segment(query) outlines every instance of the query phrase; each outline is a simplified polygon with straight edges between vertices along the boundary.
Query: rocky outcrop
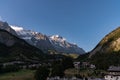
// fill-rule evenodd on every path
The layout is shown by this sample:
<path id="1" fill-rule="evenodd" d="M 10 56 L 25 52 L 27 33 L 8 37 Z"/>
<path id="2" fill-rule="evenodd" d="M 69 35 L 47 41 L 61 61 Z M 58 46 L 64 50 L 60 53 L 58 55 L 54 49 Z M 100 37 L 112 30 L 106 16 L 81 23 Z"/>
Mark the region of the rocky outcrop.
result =
<path id="1" fill-rule="evenodd" d="M 0 21 L 0 29 L 2 29 L 7 31 L 11 33 L 12 33 L 12 34 L 17 36 L 16 32 L 9 26 L 7 22 L 4 22 Z"/>

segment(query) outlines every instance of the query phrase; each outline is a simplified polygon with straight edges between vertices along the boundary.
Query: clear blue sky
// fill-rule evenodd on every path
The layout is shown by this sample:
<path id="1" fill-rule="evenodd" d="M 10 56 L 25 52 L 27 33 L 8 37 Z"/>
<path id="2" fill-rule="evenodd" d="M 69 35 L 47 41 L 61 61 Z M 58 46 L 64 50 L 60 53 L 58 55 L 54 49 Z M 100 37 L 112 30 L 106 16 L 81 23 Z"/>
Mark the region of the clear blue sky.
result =
<path id="1" fill-rule="evenodd" d="M 64 37 L 69 41 L 75 43 L 76 43 L 85 50 L 88 51 L 92 50 L 104 36 L 114 29 L 120 26 L 120 0 L 0 0 L 0 20 L 2 17 L 2 20 L 6 21 L 10 24 L 15 25 L 22 26 L 26 29 L 30 29 L 49 35 L 58 34 Z"/>

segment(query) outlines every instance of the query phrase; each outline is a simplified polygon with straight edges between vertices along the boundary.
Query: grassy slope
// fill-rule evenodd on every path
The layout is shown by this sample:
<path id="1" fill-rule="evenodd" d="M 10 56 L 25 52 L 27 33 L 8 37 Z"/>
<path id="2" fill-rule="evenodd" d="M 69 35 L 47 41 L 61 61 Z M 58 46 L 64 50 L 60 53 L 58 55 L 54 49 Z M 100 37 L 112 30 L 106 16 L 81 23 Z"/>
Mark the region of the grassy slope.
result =
<path id="1" fill-rule="evenodd" d="M 115 51 L 116 47 L 115 45 L 117 44 L 113 45 L 112 45 L 115 41 L 116 43 L 116 40 L 120 38 L 120 27 L 118 27 L 118 28 L 114 30 L 104 37 L 100 42 L 95 48 L 93 51 L 97 48 L 99 49 L 99 50 L 94 53 L 96 54 L 92 56 L 90 62 L 94 64 L 95 64 L 98 69 L 104 69 L 104 70 L 108 69 L 109 66 L 113 65 L 117 66 L 120 65 L 120 49 L 119 51 L 120 48 L 116 48 L 119 50 L 117 51 Z M 102 46 L 100 50 L 99 48 L 99 46 Z M 120 47 L 119 44 L 118 47 Z"/>
<path id="2" fill-rule="evenodd" d="M 105 36 L 96 46 L 92 51 L 93 53 L 95 49 L 98 48 L 98 50 L 101 45 L 102 49 L 108 47 L 107 48 L 109 47 L 110 48 L 110 45 L 109 44 L 119 38 L 120 38 L 120 27 L 118 27 L 118 28 L 114 30 Z M 101 52 L 101 49 L 98 51 Z M 105 49 L 104 52 L 106 52 Z M 111 49 L 109 49 L 109 50 L 110 50 Z M 102 50 L 102 51 L 103 51 L 104 50 Z"/>
<path id="3" fill-rule="evenodd" d="M 35 80 L 34 77 L 34 72 L 36 71 L 32 70 L 23 70 L 16 72 L 12 72 L 4 74 L 1 74 L 0 76 L 0 80 Z"/>

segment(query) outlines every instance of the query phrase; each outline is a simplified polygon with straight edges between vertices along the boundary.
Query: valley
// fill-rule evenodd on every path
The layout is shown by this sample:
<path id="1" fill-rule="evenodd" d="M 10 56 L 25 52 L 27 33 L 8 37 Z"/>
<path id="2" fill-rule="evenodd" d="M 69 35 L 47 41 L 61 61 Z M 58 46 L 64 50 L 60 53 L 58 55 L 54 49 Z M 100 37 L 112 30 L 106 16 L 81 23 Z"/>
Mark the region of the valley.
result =
<path id="1" fill-rule="evenodd" d="M 74 44 L 67 42 L 66 39 L 58 35 L 48 36 L 38 32 L 35 32 L 31 30 L 25 30 L 21 27 L 13 26 L 8 26 L 10 25 L 6 22 L 2 22 L 1 20 L 0 25 L 0 80 L 9 80 L 13 79 L 18 80 L 34 80 L 38 78 L 39 79 L 38 75 L 39 76 L 44 79 L 45 78 L 41 76 L 45 76 L 50 80 L 53 78 L 60 78 L 58 77 L 65 78 L 63 77 L 71 78 L 86 79 L 92 80 L 91 78 L 97 79 L 104 80 L 104 76 L 106 79 L 106 74 L 109 74 L 109 68 L 112 66 L 117 68 L 118 67 L 119 69 L 120 63 L 120 45 L 119 47 L 120 42 L 119 39 L 120 37 L 119 32 L 120 34 L 120 29 L 119 27 L 108 34 L 100 41 L 94 49 L 89 52 L 86 53 L 83 49 Z"/>
<path id="2" fill-rule="evenodd" d="M 0 80 L 120 80 L 120 8 L 120 0 L 0 0 Z"/>

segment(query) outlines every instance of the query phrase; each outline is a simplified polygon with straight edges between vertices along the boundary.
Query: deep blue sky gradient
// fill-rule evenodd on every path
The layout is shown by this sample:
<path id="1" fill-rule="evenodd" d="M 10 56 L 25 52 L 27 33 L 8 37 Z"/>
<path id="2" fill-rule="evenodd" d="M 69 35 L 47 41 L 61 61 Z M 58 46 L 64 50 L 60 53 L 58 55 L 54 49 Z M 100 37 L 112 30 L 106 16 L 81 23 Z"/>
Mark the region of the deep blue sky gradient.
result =
<path id="1" fill-rule="evenodd" d="M 51 35 L 58 34 L 66 38 L 67 38 L 67 40 L 73 43 L 76 43 L 81 47 L 87 51 L 89 51 L 93 49 L 103 37 L 111 31 L 119 26 L 120 26 L 120 0 L 0 0 L 0 16 L 1 16 L 3 21 L 7 21 L 8 23 L 12 25 L 16 25 L 24 27 L 25 29 L 29 29 L 40 32 L 44 34 Z"/>

